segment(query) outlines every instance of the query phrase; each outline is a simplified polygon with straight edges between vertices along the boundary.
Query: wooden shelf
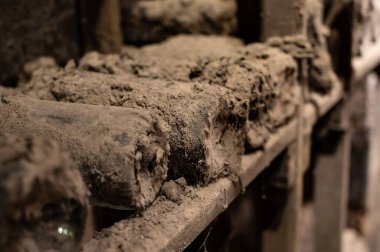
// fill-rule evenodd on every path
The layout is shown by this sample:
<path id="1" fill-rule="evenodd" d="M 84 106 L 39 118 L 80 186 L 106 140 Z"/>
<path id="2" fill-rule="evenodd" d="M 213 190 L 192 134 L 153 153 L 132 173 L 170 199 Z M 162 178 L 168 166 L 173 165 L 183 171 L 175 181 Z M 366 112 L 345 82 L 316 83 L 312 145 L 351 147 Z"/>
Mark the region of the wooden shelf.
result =
<path id="1" fill-rule="evenodd" d="M 223 178 L 206 187 L 195 188 L 190 196 L 186 196 L 180 205 L 160 197 L 139 217 L 123 220 L 97 234 L 92 240 L 84 245 L 84 251 L 105 251 L 112 248 L 121 248 L 128 251 L 179 251 L 185 248 L 221 213 L 225 210 L 228 206 L 243 190 L 247 186 L 284 150 L 297 139 L 298 120 L 295 118 L 272 135 L 262 150 L 242 157 L 242 168 L 239 174 L 240 183 L 233 183 L 230 179 Z M 311 96 L 312 102 L 307 103 L 302 110 L 304 122 L 308 123 L 311 128 L 317 120 L 327 112 L 343 98 L 343 92 L 340 83 L 336 82 L 330 94 L 323 97 L 315 94 Z"/>

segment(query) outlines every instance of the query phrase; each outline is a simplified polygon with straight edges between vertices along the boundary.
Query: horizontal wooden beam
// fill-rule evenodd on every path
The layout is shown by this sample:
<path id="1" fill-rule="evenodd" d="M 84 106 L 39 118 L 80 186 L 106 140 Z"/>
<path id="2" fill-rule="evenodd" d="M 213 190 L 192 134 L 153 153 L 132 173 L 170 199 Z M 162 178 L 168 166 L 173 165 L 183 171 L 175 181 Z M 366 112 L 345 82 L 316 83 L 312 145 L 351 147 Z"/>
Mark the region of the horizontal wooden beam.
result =
<path id="1" fill-rule="evenodd" d="M 139 217 L 123 220 L 97 234 L 92 240 L 84 245 L 83 251 L 102 251 L 113 248 L 118 248 L 128 251 L 181 251 L 189 245 L 217 216 L 225 210 L 228 206 L 271 162 L 279 154 L 292 143 L 296 140 L 298 123 L 296 117 L 272 135 L 262 151 L 243 156 L 242 167 L 239 175 L 240 183 L 235 183 L 225 177 L 206 187 L 192 188 L 190 193 L 185 196 L 181 203 L 175 203 L 160 197 Z M 313 102 L 307 103 L 303 109 L 303 121 L 313 124 L 342 99 L 343 95 L 341 84 L 337 82 L 330 94 L 323 97 L 312 95 Z"/>

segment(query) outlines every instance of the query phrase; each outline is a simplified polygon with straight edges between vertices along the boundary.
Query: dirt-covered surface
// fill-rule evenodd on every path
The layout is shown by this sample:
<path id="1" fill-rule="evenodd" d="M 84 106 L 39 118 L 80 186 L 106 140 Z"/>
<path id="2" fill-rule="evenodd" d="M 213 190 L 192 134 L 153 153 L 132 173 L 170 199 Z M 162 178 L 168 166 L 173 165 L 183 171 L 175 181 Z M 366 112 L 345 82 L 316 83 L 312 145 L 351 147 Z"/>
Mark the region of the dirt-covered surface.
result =
<path id="1" fill-rule="evenodd" d="M 194 191 L 193 188 L 188 186 L 186 181 L 185 178 L 181 177 L 176 180 L 171 180 L 164 183 L 161 189 L 162 195 L 163 195 L 168 199 L 174 202 L 179 203 L 180 203 L 185 200 L 185 196 L 189 196 L 194 195 Z"/>
<path id="2" fill-rule="evenodd" d="M 122 53 L 105 55 L 93 52 L 84 56 L 77 67 L 74 62 L 69 62 L 65 68 L 50 67 L 41 68 L 34 72 L 31 81 L 21 88 L 23 93 L 38 99 L 73 103 L 123 107 L 144 110 L 165 121 L 170 132 L 169 143 L 171 150 L 169 160 L 169 179 L 185 177 L 188 182 L 198 184 L 206 184 L 220 177 L 237 173 L 240 166 L 240 154 L 263 146 L 270 134 L 286 123 L 295 115 L 300 93 L 298 64 L 301 59 L 312 59 L 315 54 L 313 47 L 302 37 L 273 38 L 266 43 L 260 43 L 245 45 L 238 39 L 219 36 L 181 35 L 160 43 L 139 48 L 127 46 Z M 248 144 L 244 146 L 245 139 Z"/>
<path id="3" fill-rule="evenodd" d="M 14 88 L 11 88 L 0 86 L 0 94 L 7 94 L 11 95 L 15 94 L 19 94 L 19 90 Z"/>
<path id="4" fill-rule="evenodd" d="M 170 128 L 170 138 L 169 142 L 171 150 L 169 166 L 169 174 L 174 178 L 184 176 L 194 182 L 203 184 L 222 176 L 236 173 L 240 166 L 240 156 L 244 151 L 244 125 L 247 113 L 245 104 L 237 100 L 228 89 L 217 86 L 212 86 L 205 83 L 191 83 L 137 78 L 133 76 L 126 76 L 108 75 L 74 69 L 58 69 L 36 72 L 31 82 L 25 88 L 25 93 L 36 98 L 67 102 L 117 106 L 146 110 L 167 122 Z"/>
<path id="5" fill-rule="evenodd" d="M 227 189 L 212 190 L 213 182 L 218 178 L 227 176 L 235 182 L 241 165 L 241 155 L 264 147 L 269 136 L 294 117 L 301 95 L 299 81 L 303 79 L 299 67 L 307 61 L 308 81 L 311 90 L 323 94 L 328 93 L 336 77 L 332 69 L 325 39 L 327 32 L 319 15 L 322 6 L 315 0 L 308 0 L 307 37 L 296 36 L 272 38 L 268 42 L 245 45 L 238 39 L 226 36 L 204 36 L 199 34 L 235 34 L 237 25 L 237 0 L 121 0 L 124 41 L 137 45 L 160 42 L 142 47 L 126 46 L 121 53 L 104 55 L 94 52 L 86 54 L 77 67 L 74 61 L 69 61 L 65 68 L 59 68 L 51 58 L 43 58 L 26 64 L 21 75 L 16 75 L 13 70 L 21 71 L 20 67 L 4 67 L 11 79 L 22 78 L 18 90 L 0 87 L 0 131 L 24 135 L 23 139 L 5 137 L 6 144 L 10 141 L 15 151 L 5 148 L 5 152 L 19 153 L 21 161 L 12 155 L 0 155 L 0 167 L 4 166 L 4 176 L 18 176 L 17 184 L 15 178 L 0 181 L 0 202 L 12 207 L 1 210 L 0 242 L 12 250 L 14 245 L 4 241 L 18 241 L 17 246 L 29 246 L 37 251 L 46 246 L 58 246 L 67 240 L 58 240 L 53 244 L 42 244 L 46 237 L 57 231 L 56 223 L 34 224 L 46 214 L 65 207 L 67 217 L 76 209 L 84 206 L 87 201 L 61 201 L 89 195 L 80 192 L 70 194 L 80 180 L 74 178 L 65 185 L 68 175 L 60 176 L 60 162 L 64 163 L 63 167 L 77 165 L 92 194 L 92 203 L 103 207 L 127 210 L 145 210 L 140 216 L 123 220 L 97 234 L 82 250 L 86 251 L 155 250 L 158 245 L 169 249 L 177 236 L 191 236 L 199 227 L 188 228 L 183 222 L 192 219 L 191 225 L 206 226 L 201 217 L 215 210 L 207 207 L 215 203 L 214 208 L 226 208 Z M 23 62 L 30 61 L 29 54 L 13 49 L 13 37 L 22 34 L 27 42 L 56 49 L 58 61 L 69 50 L 74 57 L 78 50 L 76 43 L 66 43 L 69 49 L 58 45 L 72 35 L 68 19 L 77 21 L 72 12 L 74 1 L 66 4 L 57 3 L 64 11 L 59 15 L 55 13 L 55 6 L 43 5 L 38 16 L 24 25 L 37 34 L 24 33 L 24 27 L 13 20 L 8 8 L 4 12 L 8 23 L 0 22 L 0 28 L 10 26 L 10 38 L 3 47 L 5 57 L 9 62 L 16 55 Z M 108 52 L 119 51 L 121 44 L 120 30 L 106 30 L 120 21 L 118 15 L 110 16 L 105 7 L 97 14 L 111 19 L 95 24 L 94 35 L 101 43 L 93 47 Z M 67 161 L 52 143 L 33 139 L 35 135 L 55 139 L 72 154 L 75 163 Z M 56 34 L 55 29 L 39 25 L 48 16 L 64 33 Z M 72 250 L 78 241 L 64 243 L 60 250 Z M 58 203 L 45 209 L 45 203 L 54 196 Z M 46 156 L 55 161 L 50 163 L 51 167 L 39 162 Z M 41 54 L 39 47 L 31 47 L 33 57 Z M 7 232 L 12 226 L 5 219 L 16 223 L 15 233 Z M 22 176 L 31 172 L 30 167 L 42 169 L 30 175 Z M 33 98 L 18 97 L 18 92 Z M 17 12 L 26 12 L 23 4 Z M 91 26 L 96 20 L 84 20 Z M 197 188 L 191 186 L 207 185 L 211 187 Z M 32 238 L 23 238 L 28 233 L 33 233 Z M 21 227 L 20 222 L 33 224 Z M 22 42 L 20 48 L 30 48 Z M 0 135 L 0 152 L 3 149 Z M 173 37 L 177 34 L 193 34 Z M 21 172 L 9 172 L 10 168 Z"/>
<path id="6" fill-rule="evenodd" d="M 42 136 L 59 141 L 65 148 L 69 150 L 92 194 L 92 203 L 98 205 L 114 208 L 129 209 L 143 208 L 150 204 L 156 197 L 167 174 L 167 166 L 169 151 L 169 147 L 167 143 L 167 127 L 156 118 L 145 112 L 123 108 L 64 103 L 29 99 L 22 97 L 2 96 L 0 102 L 0 113 L 1 117 L 0 126 L 1 131 L 26 136 Z"/>
<path id="7" fill-rule="evenodd" d="M 122 75 L 126 73 L 141 77 L 169 80 L 175 80 L 191 82 L 205 82 L 209 84 L 222 86 L 232 90 L 237 97 L 249 105 L 249 120 L 247 130 L 248 142 L 251 148 L 257 148 L 263 145 L 271 132 L 288 121 L 294 115 L 298 96 L 297 73 L 297 65 L 292 56 L 266 44 L 251 44 L 245 47 L 240 40 L 231 37 L 213 36 L 193 36 L 180 35 L 161 43 L 147 46 L 140 48 L 126 47 L 121 55 L 103 55 L 93 52 L 86 55 L 82 58 L 79 67 L 85 70 L 118 75 Z"/>
<path id="8" fill-rule="evenodd" d="M 122 24 L 125 43 L 148 43 L 160 41 L 171 36 L 182 33 L 190 34 L 231 34 L 237 31 L 237 2 L 234 0 L 122 0 Z"/>
<path id="9" fill-rule="evenodd" d="M 1 251 L 39 251 L 51 249 L 51 251 L 72 251 L 80 243 L 89 206 L 88 201 L 89 193 L 76 166 L 67 153 L 63 151 L 56 142 L 37 137 L 23 137 L 1 133 L 0 138 L 0 246 Z M 69 231 L 67 236 L 56 231 L 61 228 Z"/>
<path id="10" fill-rule="evenodd" d="M 135 251 L 153 251 L 157 250 L 157 247 L 168 242 L 165 238 L 165 234 L 170 234 L 175 233 L 178 225 L 183 220 L 179 220 L 176 216 L 176 212 L 172 212 L 179 209 L 183 211 L 182 213 L 188 213 L 191 217 L 191 209 L 178 208 L 178 203 L 171 200 L 166 199 L 165 196 L 161 196 L 155 201 L 154 205 L 142 213 L 142 217 L 133 218 L 124 220 L 117 223 L 108 229 L 104 229 L 100 232 L 96 234 L 94 238 L 84 245 L 82 251 L 86 251 L 90 252 L 97 251 L 128 251 L 132 249 Z M 186 196 L 186 202 L 193 199 Z M 164 220 L 164 224 L 163 226 L 160 220 Z M 128 233 L 128 237 L 124 235 Z M 154 242 L 155 246 L 151 243 Z"/>
<path id="11" fill-rule="evenodd" d="M 163 250 L 172 251 L 177 251 L 185 249 L 188 244 L 183 243 L 184 240 L 191 241 L 191 237 L 195 237 L 197 233 L 208 225 L 207 219 L 213 216 L 214 218 L 227 207 L 228 198 L 227 194 L 234 193 L 238 194 L 239 190 L 238 187 L 233 187 L 231 182 L 226 179 L 222 179 L 206 187 L 196 188 L 184 184 L 180 178 L 179 180 L 171 181 L 164 194 L 157 198 L 153 205 L 145 211 L 138 217 L 122 220 L 111 227 L 103 230 L 95 235 L 94 238 L 83 246 L 83 251 L 148 251 L 159 251 Z"/>

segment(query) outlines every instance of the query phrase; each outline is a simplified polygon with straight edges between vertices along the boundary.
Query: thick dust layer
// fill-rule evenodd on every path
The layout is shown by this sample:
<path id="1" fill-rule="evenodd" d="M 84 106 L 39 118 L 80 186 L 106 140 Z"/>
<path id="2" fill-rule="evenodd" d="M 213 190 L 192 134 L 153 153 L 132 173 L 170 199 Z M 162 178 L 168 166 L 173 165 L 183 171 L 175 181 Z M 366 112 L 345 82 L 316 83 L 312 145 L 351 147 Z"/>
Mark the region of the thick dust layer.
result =
<path id="1" fill-rule="evenodd" d="M 57 251 L 73 251 L 80 243 L 89 206 L 88 201 L 89 193 L 76 166 L 67 153 L 62 151 L 56 142 L 37 137 L 23 137 L 1 133 L 0 139 L 0 250 L 5 251 L 40 251 L 44 250 Z M 66 231 L 68 235 L 56 232 L 60 228 Z"/>
<path id="2" fill-rule="evenodd" d="M 185 199 L 186 194 L 188 196 L 193 194 L 193 190 L 191 187 L 187 186 L 187 181 L 182 177 L 178 179 L 173 181 L 173 180 L 168 181 L 164 183 L 161 189 L 162 195 L 163 195 L 168 199 L 179 204 L 185 200 Z"/>
<path id="3" fill-rule="evenodd" d="M 242 103 L 235 98 L 228 89 L 203 83 L 190 83 L 171 81 L 144 79 L 131 76 L 108 75 L 86 71 L 71 69 L 58 69 L 54 71 L 37 72 L 24 91 L 29 95 L 44 99 L 69 102 L 118 106 L 145 110 L 164 120 L 170 128 L 170 146 L 171 150 L 169 166 L 169 174 L 174 178 L 185 176 L 190 182 L 205 184 L 221 176 L 236 172 L 240 166 L 240 155 L 244 150 L 244 124 L 247 115 L 246 104 Z"/>
<path id="4" fill-rule="evenodd" d="M 84 245 L 82 251 L 155 251 L 159 250 L 170 251 L 177 251 L 185 249 L 188 244 L 181 242 L 189 241 L 208 225 L 207 220 L 214 218 L 228 206 L 227 199 L 232 192 L 238 194 L 239 190 L 239 186 L 233 186 L 230 181 L 223 179 L 206 187 L 198 188 L 186 185 L 185 181 L 181 178 L 174 181 L 170 181 L 165 184 L 163 190 L 163 195 L 157 198 L 150 208 L 143 212 L 140 216 L 123 220 L 116 223 L 111 227 L 103 230 L 95 235 L 92 240 Z"/>
<path id="5" fill-rule="evenodd" d="M 269 72 L 271 86 L 273 89 L 272 94 L 264 93 L 264 100 L 269 104 L 267 109 L 268 121 L 267 126 L 271 132 L 288 122 L 295 114 L 300 95 L 300 87 L 298 81 L 298 65 L 291 55 L 284 53 L 280 50 L 264 44 L 260 44 L 251 44 L 246 46 L 244 53 L 247 61 L 253 61 L 257 64 L 259 64 Z M 260 88 L 256 91 L 261 94 Z"/>
<path id="6" fill-rule="evenodd" d="M 234 0 L 180 0 L 122 0 L 122 26 L 124 29 L 124 40 L 129 43 L 145 43 L 161 41 L 170 36 L 183 33 L 188 34 L 231 34 L 236 32 L 237 26 L 237 2 Z"/>
<path id="7" fill-rule="evenodd" d="M 1 117 L 0 126 L 1 131 L 26 136 L 42 136 L 59 141 L 62 145 L 69 150 L 92 194 L 92 202 L 97 205 L 123 209 L 141 209 L 150 204 L 156 197 L 167 174 L 167 166 L 169 151 L 167 140 L 166 126 L 162 125 L 159 120 L 145 112 L 124 108 L 85 105 L 35 100 L 24 97 L 18 97 L 2 96 L 0 106 L 0 113 Z"/>
<path id="8" fill-rule="evenodd" d="M 18 94 L 19 92 L 19 90 L 14 88 L 11 88 L 0 86 L 0 95 L 10 94 L 8 95 Z"/>
<path id="9" fill-rule="evenodd" d="M 86 55 L 82 58 L 79 67 L 85 70 L 118 75 L 122 75 L 126 73 L 141 77 L 192 82 L 205 82 L 209 84 L 222 86 L 232 90 L 239 99 L 249 104 L 249 118 L 247 130 L 248 142 L 251 148 L 257 148 L 263 145 L 271 132 L 288 121 L 294 115 L 298 97 L 297 72 L 297 65 L 292 56 L 279 49 L 263 44 L 253 44 L 245 46 L 238 40 L 230 37 L 212 36 L 190 36 L 182 35 L 169 39 L 163 43 L 146 46 L 139 49 L 127 46 L 121 55 L 103 55 L 93 52 Z"/>
<path id="10" fill-rule="evenodd" d="M 184 220 L 178 220 L 176 213 L 173 210 L 177 208 L 178 203 L 167 199 L 163 195 L 154 202 L 153 206 L 144 211 L 141 217 L 127 219 L 114 224 L 111 228 L 104 229 L 100 232 L 95 234 L 95 237 L 83 246 L 81 251 L 90 252 L 94 252 L 108 251 L 112 252 L 121 251 L 152 251 L 157 250 L 157 247 L 152 246 L 152 241 L 155 241 L 157 246 L 157 242 L 164 244 L 168 242 L 165 238 L 166 234 L 178 232 L 177 227 L 180 222 Z M 160 221 L 161 217 L 162 218 L 168 219 L 163 226 Z M 190 212 L 192 210 L 182 208 L 181 210 Z M 192 199 L 187 199 L 186 202 L 187 202 Z"/>
<path id="11" fill-rule="evenodd" d="M 111 227 L 103 230 L 95 235 L 92 240 L 87 243 L 83 246 L 81 251 L 131 251 L 152 251 L 157 250 L 157 247 L 162 248 L 171 248 L 168 238 L 175 239 L 174 234 L 179 234 L 183 233 L 182 224 L 186 219 L 201 219 L 198 208 L 202 208 L 203 211 L 209 211 L 207 202 L 218 192 L 211 192 L 206 195 L 202 195 L 198 196 L 195 188 L 185 185 L 178 180 L 167 182 L 164 186 L 164 195 L 158 197 L 151 207 L 142 213 L 141 217 L 132 218 L 120 221 Z M 220 205 L 223 199 L 220 199 Z"/>

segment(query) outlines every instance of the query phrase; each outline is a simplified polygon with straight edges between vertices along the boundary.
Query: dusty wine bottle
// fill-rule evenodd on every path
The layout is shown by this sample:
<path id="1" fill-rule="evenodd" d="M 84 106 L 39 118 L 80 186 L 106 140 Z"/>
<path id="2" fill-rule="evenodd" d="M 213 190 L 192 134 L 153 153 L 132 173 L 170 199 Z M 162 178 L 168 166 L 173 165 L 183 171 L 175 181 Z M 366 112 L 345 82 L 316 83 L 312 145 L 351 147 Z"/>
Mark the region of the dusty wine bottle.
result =
<path id="1" fill-rule="evenodd" d="M 125 108 L 87 105 L 29 99 L 25 97 L 7 96 L 0 96 L 0 131 L 25 136 L 43 136 L 58 141 L 63 147 L 69 151 L 91 193 L 91 203 L 102 206 L 121 209 L 140 209 L 146 207 L 156 198 L 161 186 L 167 175 L 167 166 L 169 151 L 166 128 L 156 119 L 143 111 Z"/>
<path id="2" fill-rule="evenodd" d="M 88 199 L 89 193 L 77 168 L 67 153 L 62 151 L 59 145 L 55 142 L 37 137 L 25 137 L 6 134 L 0 134 L 0 251 L 73 251 L 79 246 L 84 232 L 89 206 Z"/>

